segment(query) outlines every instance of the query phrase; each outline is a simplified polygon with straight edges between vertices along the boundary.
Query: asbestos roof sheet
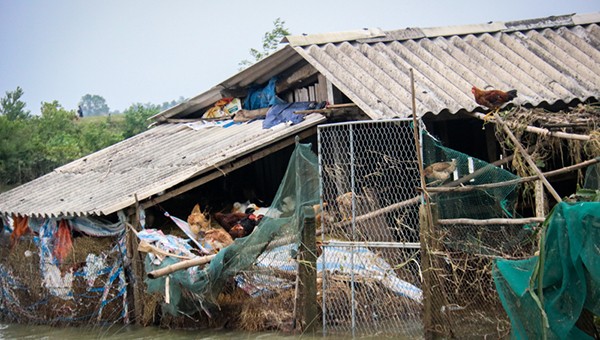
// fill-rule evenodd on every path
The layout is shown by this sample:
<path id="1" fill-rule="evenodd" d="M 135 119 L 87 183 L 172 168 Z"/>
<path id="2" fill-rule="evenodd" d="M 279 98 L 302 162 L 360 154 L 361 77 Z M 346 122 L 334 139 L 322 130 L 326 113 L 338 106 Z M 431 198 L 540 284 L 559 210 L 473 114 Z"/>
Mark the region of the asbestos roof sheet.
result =
<path id="1" fill-rule="evenodd" d="M 262 120 L 226 127 L 213 127 L 208 129 L 194 130 L 183 124 L 162 124 L 133 137 L 65 165 L 48 174 L 0 195 L 0 214 L 17 214 L 23 216 L 52 217 L 94 215 L 107 215 L 135 204 L 135 195 L 141 201 L 179 184 L 187 180 L 218 168 L 223 165 L 250 154 L 260 148 L 297 134 L 324 121 L 324 117 L 318 114 L 311 114 L 301 123 L 284 128 L 262 129 Z"/>
<path id="2" fill-rule="evenodd" d="M 385 36 L 315 44 L 295 44 L 294 49 L 373 119 L 409 116 L 412 111 L 410 69 L 414 72 L 417 114 L 422 115 L 428 113 L 438 114 L 444 111 L 455 113 L 461 110 L 472 111 L 479 109 L 471 93 L 471 86 L 482 88 L 489 87 L 502 90 L 517 89 L 519 95 L 512 103 L 537 106 L 543 103 L 582 101 L 600 97 L 600 26 L 600 13 L 582 15 L 571 15 L 502 23 L 435 28 L 409 28 L 404 30 L 388 31 Z M 301 41 L 293 38 L 288 41 Z"/>

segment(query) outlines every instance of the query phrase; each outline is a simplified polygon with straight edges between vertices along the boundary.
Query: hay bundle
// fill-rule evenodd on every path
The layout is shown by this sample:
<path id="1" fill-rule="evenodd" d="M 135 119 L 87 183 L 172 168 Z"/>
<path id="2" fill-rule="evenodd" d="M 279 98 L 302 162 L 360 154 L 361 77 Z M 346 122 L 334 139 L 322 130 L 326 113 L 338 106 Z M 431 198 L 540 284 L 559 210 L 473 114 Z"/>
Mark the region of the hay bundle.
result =
<path id="1" fill-rule="evenodd" d="M 247 331 L 266 331 L 270 330 L 291 331 L 293 323 L 294 289 L 290 289 L 282 290 L 271 296 L 258 297 L 250 300 L 243 307 L 240 316 L 240 328 Z"/>

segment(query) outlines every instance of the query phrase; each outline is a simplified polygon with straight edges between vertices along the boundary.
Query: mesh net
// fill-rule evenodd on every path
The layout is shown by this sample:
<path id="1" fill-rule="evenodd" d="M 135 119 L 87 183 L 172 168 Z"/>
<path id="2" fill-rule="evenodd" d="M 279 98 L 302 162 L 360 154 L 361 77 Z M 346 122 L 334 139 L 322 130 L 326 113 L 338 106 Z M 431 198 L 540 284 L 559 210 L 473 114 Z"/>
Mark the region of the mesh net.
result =
<path id="1" fill-rule="evenodd" d="M 67 220 L 51 219 L 17 218 L 14 225 L 22 223 L 30 230 L 20 237 L 14 237 L 12 246 L 8 245 L 9 234 L 3 231 L 0 236 L 0 318 L 11 322 L 60 325 L 70 324 L 85 325 L 108 325 L 119 322 L 129 323 L 129 310 L 127 288 L 125 241 L 122 223 L 119 230 L 103 237 L 88 236 L 102 230 L 103 222 L 80 218 L 69 219 L 69 225 L 79 232 L 74 233 L 71 242 L 71 231 L 67 230 L 69 241 L 67 242 L 58 237 L 60 226 Z M 61 248 L 66 257 L 59 259 L 57 250 Z M 65 243 L 69 243 L 67 248 L 62 248 Z M 84 229 L 88 235 L 83 234 Z"/>
<path id="2" fill-rule="evenodd" d="M 539 338 L 558 339 L 572 339 L 599 338 L 593 324 L 593 314 L 600 315 L 600 249 L 597 245 L 600 241 L 600 202 L 580 202 L 586 198 L 598 199 L 598 164 L 588 169 L 585 184 L 586 192 L 576 197 L 579 202 L 572 203 L 560 202 L 553 210 L 545 222 L 545 231 L 540 248 L 540 255 L 522 260 L 514 260 L 496 259 L 493 270 L 494 280 L 503 305 L 510 317 L 513 337 L 517 339 Z M 594 191 L 594 195 L 588 195 L 588 191 Z"/>
<path id="3" fill-rule="evenodd" d="M 169 301 L 162 306 L 164 310 L 176 316 L 179 312 L 190 313 L 208 309 L 218 303 L 217 298 L 232 277 L 250 293 L 257 296 L 265 292 L 280 289 L 289 289 L 291 281 L 286 273 L 292 273 L 296 270 L 295 255 L 297 251 L 304 220 L 304 207 L 311 207 L 319 203 L 319 187 L 317 159 L 308 144 L 297 144 L 291 158 L 285 175 L 271 206 L 281 212 L 279 218 L 265 216 L 253 233 L 246 237 L 237 239 L 233 244 L 221 250 L 205 268 L 193 267 L 170 274 L 168 278 Z M 167 276 L 156 279 L 147 279 L 148 292 L 164 292 L 167 285 Z M 170 265 L 177 261 L 167 258 L 158 267 L 147 256 L 146 263 L 146 272 Z"/>
<path id="4" fill-rule="evenodd" d="M 519 177 L 499 167 L 444 146 L 431 135 L 423 133 L 423 163 L 430 169 L 425 171 L 429 187 L 449 187 L 462 186 L 464 190 L 448 192 L 431 190 L 430 195 L 433 211 L 439 221 L 454 219 L 446 223 L 436 223 L 429 235 L 425 236 L 431 268 L 431 323 L 425 326 L 431 331 L 460 338 L 469 337 L 504 337 L 510 331 L 508 319 L 500 303 L 491 274 L 493 258 L 523 258 L 533 253 L 536 242 L 536 225 L 527 225 L 502 223 L 501 219 L 518 218 L 517 205 L 518 184 L 510 185 L 468 188 L 475 185 L 482 185 L 515 180 Z M 473 224 L 465 219 L 482 220 L 497 219 L 497 224 Z"/>

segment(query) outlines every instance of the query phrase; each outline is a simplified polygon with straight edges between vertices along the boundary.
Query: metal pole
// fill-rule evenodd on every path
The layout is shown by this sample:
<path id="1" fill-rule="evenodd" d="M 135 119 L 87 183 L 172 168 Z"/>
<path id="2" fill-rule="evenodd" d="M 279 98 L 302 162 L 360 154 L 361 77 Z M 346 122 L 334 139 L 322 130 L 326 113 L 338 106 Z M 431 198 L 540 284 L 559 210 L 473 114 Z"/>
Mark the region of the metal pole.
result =
<path id="1" fill-rule="evenodd" d="M 322 247 L 322 269 L 321 273 L 322 277 L 322 328 L 323 336 L 327 336 L 327 323 L 326 317 L 327 313 L 326 302 L 326 293 L 327 289 L 326 280 L 327 277 L 325 268 L 327 268 L 326 263 L 326 253 L 325 248 L 327 247 Z M 322 159 L 322 140 L 321 135 L 322 131 L 321 128 L 317 128 L 317 139 L 318 161 L 319 184 L 320 190 L 320 197 L 321 211 L 323 211 L 323 195 L 322 197 L 323 189 Z M 325 240 L 325 221 L 323 220 L 321 224 L 321 239 L 323 243 Z"/>
<path id="2" fill-rule="evenodd" d="M 354 155 L 354 140 L 353 127 L 354 126 L 350 125 L 349 133 L 350 141 L 350 154 L 351 176 L 351 185 L 352 201 L 351 199 L 352 207 L 352 241 L 356 241 L 355 229 L 356 229 L 355 223 L 356 221 L 355 201 L 356 197 L 355 186 L 355 178 Z M 351 257 L 351 319 L 352 337 L 355 338 L 356 320 L 356 303 L 355 296 L 354 255 L 355 250 L 352 246 Z"/>

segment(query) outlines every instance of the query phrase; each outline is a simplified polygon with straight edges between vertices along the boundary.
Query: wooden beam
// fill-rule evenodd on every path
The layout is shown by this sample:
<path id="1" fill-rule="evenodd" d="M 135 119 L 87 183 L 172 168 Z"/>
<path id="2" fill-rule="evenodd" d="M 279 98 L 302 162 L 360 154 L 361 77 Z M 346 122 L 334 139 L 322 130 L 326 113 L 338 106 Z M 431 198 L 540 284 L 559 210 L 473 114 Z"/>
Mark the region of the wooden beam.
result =
<path id="1" fill-rule="evenodd" d="M 200 178 L 168 192 L 161 196 L 144 201 L 140 206 L 144 209 L 153 206 L 197 187 L 229 173 L 277 151 L 295 143 L 295 136 L 280 141 L 266 148 L 251 154 L 246 157 L 224 163 L 219 163 L 214 165 L 215 170 L 207 174 L 199 174 Z M 316 133 L 317 126 L 314 126 L 298 133 L 297 135 L 301 140 Z"/>
<path id="2" fill-rule="evenodd" d="M 316 75 L 318 72 L 312 65 L 307 64 L 291 74 L 286 78 L 279 80 L 276 85 L 276 93 L 282 92 L 299 85 L 306 81 L 309 78 Z"/>
<path id="3" fill-rule="evenodd" d="M 512 128 L 525 128 L 526 131 L 544 136 L 549 136 L 559 138 L 575 140 L 588 141 L 592 138 L 588 135 L 584 135 L 568 133 L 563 132 L 559 131 L 552 131 L 548 130 L 548 129 L 525 125 L 514 122 L 509 122 L 508 125 Z M 467 112 L 465 114 L 472 117 L 482 120 L 486 121 L 484 118 L 486 114 L 475 112 L 471 113 Z M 494 122 L 493 120 L 488 122 Z"/>

